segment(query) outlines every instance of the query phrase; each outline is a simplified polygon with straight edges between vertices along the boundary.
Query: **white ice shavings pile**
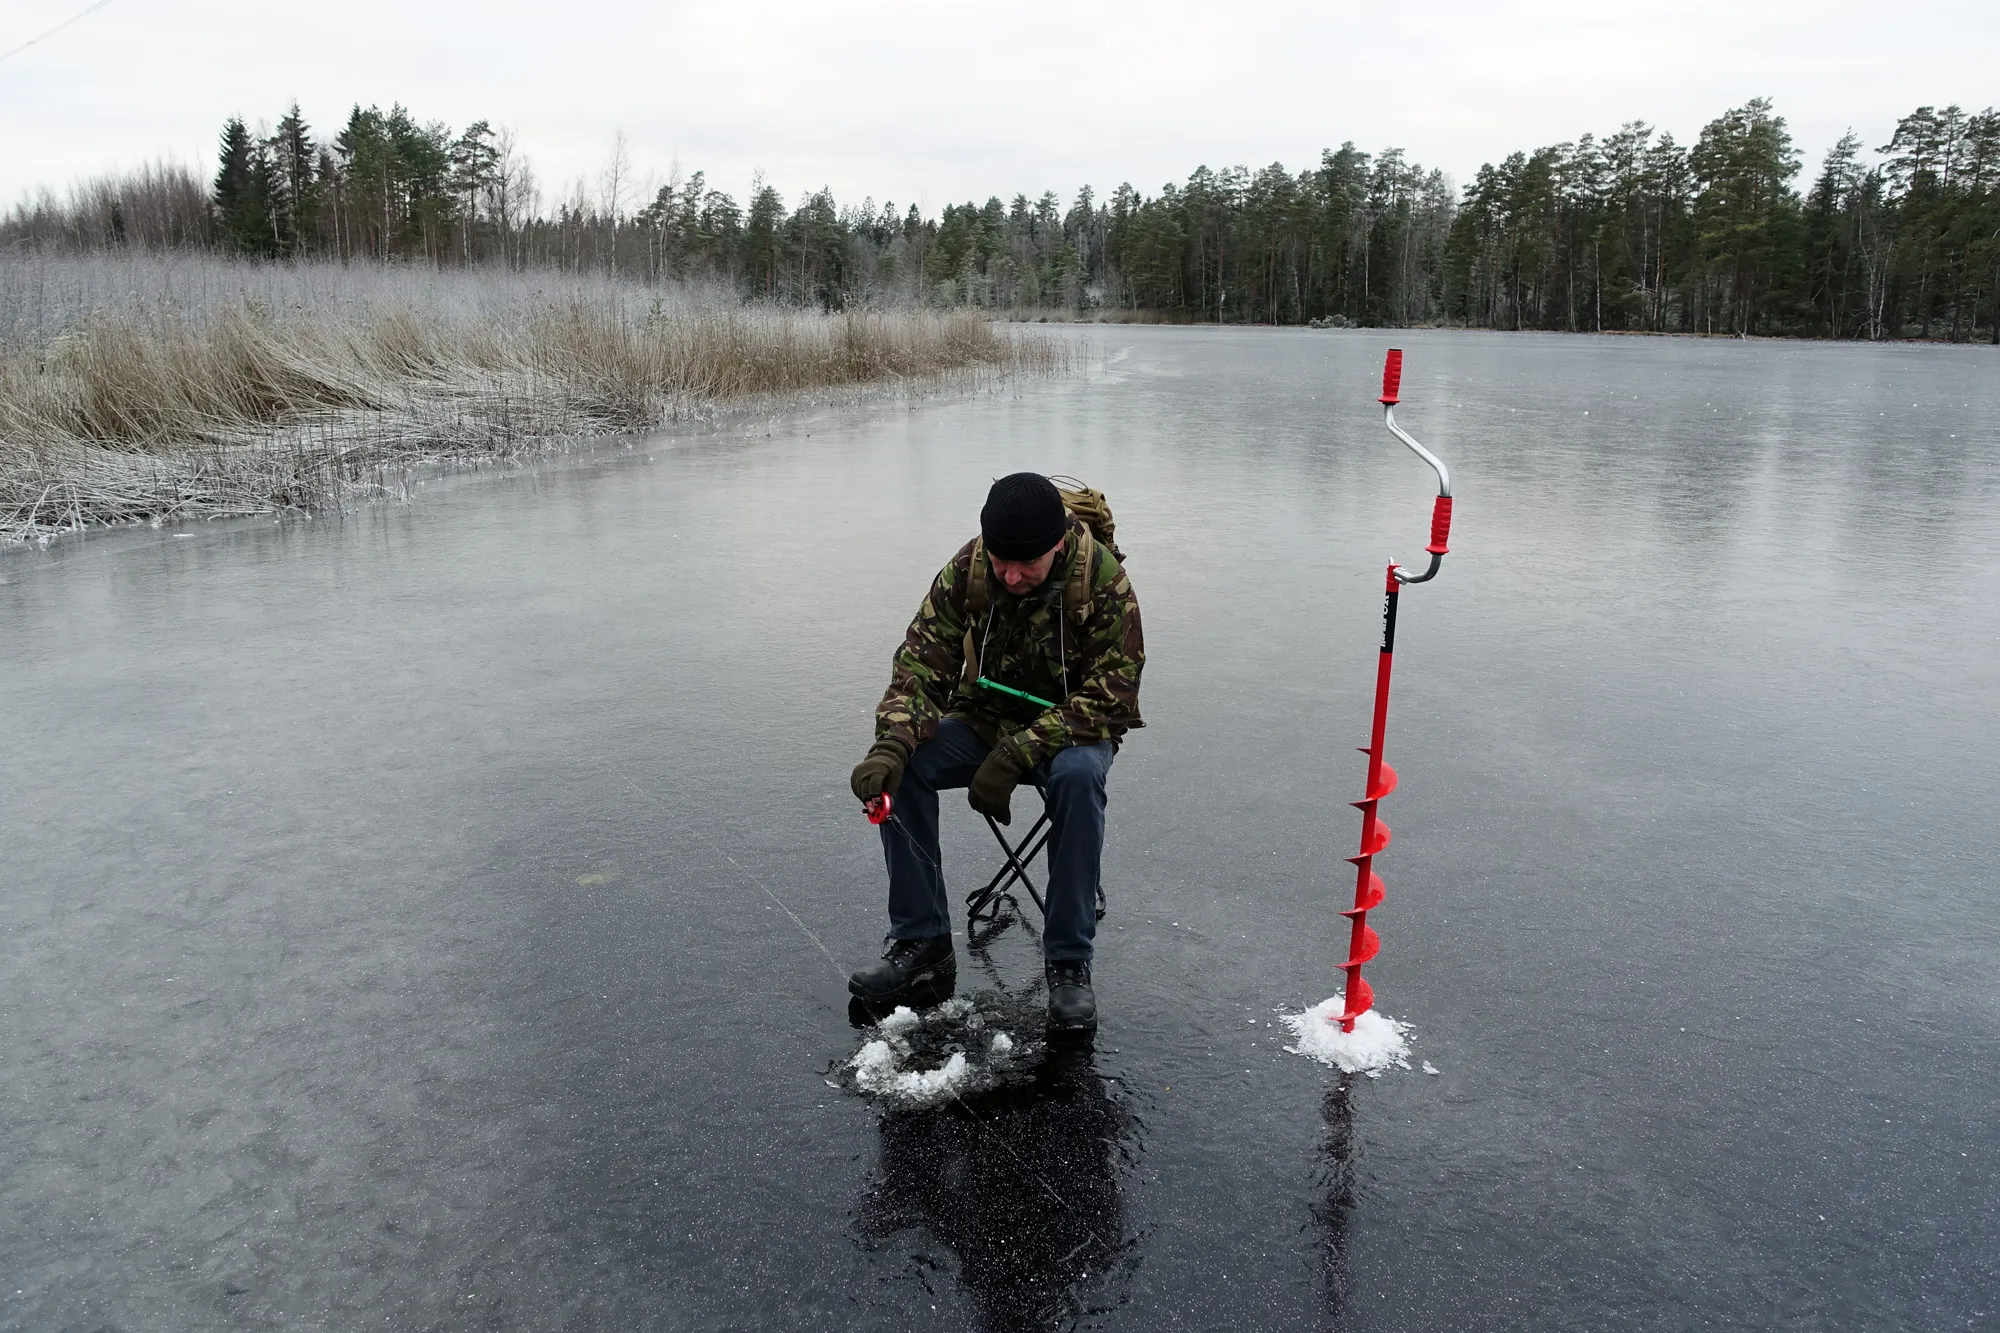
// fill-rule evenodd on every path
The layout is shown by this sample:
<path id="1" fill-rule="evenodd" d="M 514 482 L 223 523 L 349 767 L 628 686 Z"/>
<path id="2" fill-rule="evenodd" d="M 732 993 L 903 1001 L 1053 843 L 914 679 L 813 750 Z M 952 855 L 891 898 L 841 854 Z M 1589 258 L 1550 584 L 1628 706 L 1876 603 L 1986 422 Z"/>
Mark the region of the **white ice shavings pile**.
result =
<path id="1" fill-rule="evenodd" d="M 942 1037 L 945 1029 L 961 1029 L 967 1039 L 986 1025 L 970 1000 L 960 996 L 922 1014 L 900 1005 L 876 1026 L 874 1035 L 849 1062 L 857 1088 L 864 1092 L 906 1103 L 929 1103 L 957 1093 L 1010 1057 L 1016 1044 L 1005 1031 L 994 1031 L 986 1042 L 986 1051 L 978 1066 L 969 1061 L 964 1050 L 955 1048 L 934 1068 L 911 1067 L 914 1056 L 912 1038 L 928 1025 L 939 1028 Z"/>
<path id="2" fill-rule="evenodd" d="M 903 1070 L 900 1065 L 907 1051 L 899 1052 L 890 1040 L 878 1039 L 866 1043 L 852 1061 L 858 1085 L 864 1090 L 879 1095 L 892 1095 L 903 1099 L 919 1101 L 933 1100 L 964 1081 L 969 1069 L 963 1053 L 953 1053 L 942 1067 L 931 1070 Z"/>
<path id="3" fill-rule="evenodd" d="M 1396 1020 L 1372 1008 L 1356 1017 L 1353 1032 L 1343 1032 L 1338 1021 L 1345 1007 L 1344 994 L 1339 993 L 1301 1013 L 1281 1015 L 1296 1037 L 1297 1045 L 1284 1047 L 1287 1052 L 1306 1055 L 1349 1073 L 1362 1073 L 1373 1079 L 1392 1065 L 1407 1069 L 1410 1050 L 1407 1037 L 1413 1026 Z"/>
<path id="4" fill-rule="evenodd" d="M 905 1035 L 920 1025 L 923 1019 L 909 1006 L 897 1006 L 892 1013 L 879 1023 L 878 1030 L 886 1037 L 896 1037 Z M 956 1000 L 947 1003 L 957 1004 Z"/>

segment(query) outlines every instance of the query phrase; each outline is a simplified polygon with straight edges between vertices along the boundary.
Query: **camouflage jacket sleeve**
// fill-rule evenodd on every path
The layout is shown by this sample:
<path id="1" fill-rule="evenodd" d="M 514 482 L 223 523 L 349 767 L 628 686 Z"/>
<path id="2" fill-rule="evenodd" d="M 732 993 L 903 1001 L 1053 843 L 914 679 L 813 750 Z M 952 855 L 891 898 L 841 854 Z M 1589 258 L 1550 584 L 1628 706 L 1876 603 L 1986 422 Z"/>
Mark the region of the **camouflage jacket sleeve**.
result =
<path id="1" fill-rule="evenodd" d="M 1144 644 L 1138 601 L 1124 570 L 1108 551 L 1099 548 L 1100 567 L 1094 578 L 1091 611 L 1079 630 L 1078 655 L 1084 668 L 1082 678 L 1062 706 L 1043 712 L 1035 721 L 1006 736 L 1029 765 L 1041 764 L 1067 747 L 1117 739 L 1127 731 L 1144 725 L 1137 702 L 1144 659 Z"/>
<path id="2" fill-rule="evenodd" d="M 938 574 L 893 658 L 891 681 L 876 711 L 876 738 L 897 740 L 911 751 L 934 734 L 964 673 L 964 618 L 965 588 L 974 543 L 968 542 Z"/>

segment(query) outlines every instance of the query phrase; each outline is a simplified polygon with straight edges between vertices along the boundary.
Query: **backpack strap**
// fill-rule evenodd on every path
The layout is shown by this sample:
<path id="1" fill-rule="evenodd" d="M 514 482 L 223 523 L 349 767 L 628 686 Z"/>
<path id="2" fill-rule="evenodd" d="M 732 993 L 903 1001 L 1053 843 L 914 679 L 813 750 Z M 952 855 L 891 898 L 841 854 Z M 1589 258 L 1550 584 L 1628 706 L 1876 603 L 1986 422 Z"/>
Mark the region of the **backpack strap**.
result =
<path id="1" fill-rule="evenodd" d="M 1088 523 L 1078 523 L 1078 540 L 1063 593 L 1064 611 L 1070 618 L 1080 624 L 1087 620 L 1093 608 L 1092 587 L 1097 556 L 1097 542 Z"/>
<path id="2" fill-rule="evenodd" d="M 965 668 L 964 683 L 969 690 L 981 676 L 974 627 L 986 614 L 991 604 L 990 567 L 984 550 L 983 537 L 974 540 L 966 584 L 965 629 L 963 645 Z"/>
<path id="3" fill-rule="evenodd" d="M 964 681 L 968 689 L 979 679 L 981 670 L 974 627 L 987 613 L 992 603 L 991 573 L 982 538 L 975 538 L 966 585 L 965 630 L 963 643 Z M 1088 619 L 1094 607 L 1093 584 L 1099 544 L 1088 524 L 1079 522 L 1076 526 L 1077 542 L 1062 593 L 1063 613 L 1079 625 Z"/>
<path id="4" fill-rule="evenodd" d="M 990 563 L 987 559 L 982 537 L 977 537 L 973 543 L 966 587 L 966 616 L 968 621 L 984 615 L 989 608 L 992 600 Z"/>

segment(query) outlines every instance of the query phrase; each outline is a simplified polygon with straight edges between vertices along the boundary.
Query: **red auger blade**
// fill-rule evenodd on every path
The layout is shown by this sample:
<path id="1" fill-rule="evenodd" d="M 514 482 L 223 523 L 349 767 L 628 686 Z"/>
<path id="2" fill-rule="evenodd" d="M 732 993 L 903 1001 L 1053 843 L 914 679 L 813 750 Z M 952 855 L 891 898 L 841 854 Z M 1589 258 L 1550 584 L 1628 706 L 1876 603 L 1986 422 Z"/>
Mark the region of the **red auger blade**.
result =
<path id="1" fill-rule="evenodd" d="M 1380 773 L 1375 785 L 1370 787 L 1362 801 L 1350 803 L 1357 808 L 1363 808 L 1367 804 L 1379 800 L 1393 792 L 1398 784 L 1398 776 L 1390 765 L 1385 761 L 1380 764 Z"/>
<path id="2" fill-rule="evenodd" d="M 1391 840 L 1391 831 L 1388 825 L 1378 818 L 1363 841 L 1359 854 L 1345 859 L 1358 865 L 1365 859 L 1378 853 L 1388 846 Z"/>
<path id="3" fill-rule="evenodd" d="M 1345 1031 L 1351 1031 L 1354 1019 L 1372 1008 L 1374 996 L 1372 988 L 1358 973 L 1353 973 L 1345 991 L 1346 1006 L 1337 1020 L 1329 1016 L 1329 1021 L 1338 1021 Z"/>
<path id="4" fill-rule="evenodd" d="M 1341 966 L 1345 969 L 1357 968 L 1362 964 L 1372 959 L 1379 953 L 1381 942 L 1379 935 L 1373 928 L 1363 924 L 1361 930 L 1361 938 L 1355 951 Z"/>
<path id="5" fill-rule="evenodd" d="M 1357 896 L 1357 902 L 1353 907 L 1343 910 L 1339 914 L 1351 919 L 1364 914 L 1381 903 L 1385 895 L 1385 886 L 1380 876 L 1370 870 L 1365 885 Z"/>

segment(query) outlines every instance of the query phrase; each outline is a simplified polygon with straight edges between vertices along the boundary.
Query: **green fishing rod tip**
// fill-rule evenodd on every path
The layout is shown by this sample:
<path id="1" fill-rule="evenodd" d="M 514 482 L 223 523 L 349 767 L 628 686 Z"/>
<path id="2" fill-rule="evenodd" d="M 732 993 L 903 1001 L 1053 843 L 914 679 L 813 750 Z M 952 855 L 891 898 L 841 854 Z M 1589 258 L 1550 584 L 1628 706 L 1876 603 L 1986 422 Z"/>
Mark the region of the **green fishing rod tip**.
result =
<path id="1" fill-rule="evenodd" d="M 1033 703 L 1045 708 L 1054 708 L 1058 706 L 1053 702 L 997 682 L 982 676 L 975 682 L 980 686 Z"/>

